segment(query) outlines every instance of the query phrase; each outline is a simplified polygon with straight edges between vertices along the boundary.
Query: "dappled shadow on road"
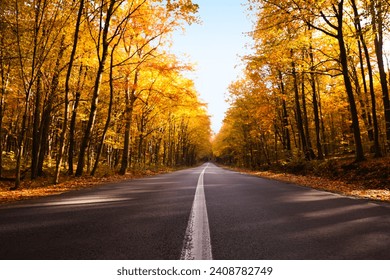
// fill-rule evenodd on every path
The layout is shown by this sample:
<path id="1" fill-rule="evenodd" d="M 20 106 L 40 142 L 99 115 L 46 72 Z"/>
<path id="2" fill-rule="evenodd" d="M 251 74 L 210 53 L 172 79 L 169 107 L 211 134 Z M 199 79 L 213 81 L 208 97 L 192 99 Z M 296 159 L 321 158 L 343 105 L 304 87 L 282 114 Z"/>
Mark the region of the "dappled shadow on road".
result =
<path id="1" fill-rule="evenodd" d="M 234 185 L 235 181 L 233 177 L 225 176 L 224 181 L 216 182 L 209 178 L 209 187 L 206 191 L 206 198 L 214 197 L 218 191 L 219 201 L 208 200 L 210 224 L 216 221 L 220 226 L 211 228 L 211 236 L 214 246 L 214 257 L 222 259 L 240 258 L 245 259 L 390 259 L 390 207 L 376 204 L 368 201 L 348 198 L 333 194 L 296 186 L 290 184 L 255 178 L 248 176 L 240 176 L 240 181 Z M 223 244 L 218 240 L 225 240 Z M 218 215 L 214 213 L 224 213 Z"/>
<path id="2" fill-rule="evenodd" d="M 14 204 L 0 209 L 0 238 L 3 244 L 0 248 L 0 259 L 179 259 L 185 232 L 195 191 L 197 176 L 187 176 L 183 173 L 184 184 L 179 178 L 175 181 L 172 175 L 159 176 L 159 180 L 148 178 L 104 186 L 95 191 L 85 190 L 75 193 L 70 193 L 51 198 L 40 199 L 29 202 Z"/>

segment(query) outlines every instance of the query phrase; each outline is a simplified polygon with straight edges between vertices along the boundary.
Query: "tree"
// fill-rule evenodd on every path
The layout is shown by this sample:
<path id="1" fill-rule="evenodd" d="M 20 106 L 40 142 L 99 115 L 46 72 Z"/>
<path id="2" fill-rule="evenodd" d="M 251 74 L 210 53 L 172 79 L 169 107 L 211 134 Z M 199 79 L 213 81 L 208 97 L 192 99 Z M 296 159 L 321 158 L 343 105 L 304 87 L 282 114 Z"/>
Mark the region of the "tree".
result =
<path id="1" fill-rule="evenodd" d="M 68 10 L 66 4 L 61 1 L 49 1 L 38 0 L 32 5 L 26 2 L 15 0 L 13 10 L 8 14 L 14 17 L 9 19 L 14 31 L 14 37 L 16 44 L 16 51 L 19 64 L 19 80 L 22 86 L 24 94 L 24 102 L 23 114 L 18 137 L 16 167 L 16 175 L 15 188 L 19 187 L 21 178 L 22 158 L 26 142 L 27 126 L 29 114 L 32 111 L 31 102 L 34 97 L 35 105 L 33 123 L 33 133 L 40 135 L 33 141 L 32 178 L 36 176 L 41 142 L 39 138 L 41 134 L 39 130 L 40 124 L 42 88 L 42 81 L 44 68 L 49 61 L 57 43 L 59 40 L 62 28 L 66 23 L 68 19 Z"/>
<path id="2" fill-rule="evenodd" d="M 288 17 L 287 24 L 294 22 L 298 27 L 307 25 L 329 37 L 336 39 L 338 43 L 339 58 L 339 62 L 341 66 L 341 72 L 343 76 L 350 109 L 355 146 L 356 161 L 360 161 L 364 159 L 364 154 L 361 137 L 358 113 L 355 101 L 354 92 L 349 74 L 349 69 L 348 54 L 346 46 L 344 33 L 345 31 L 345 23 L 344 18 L 345 6 L 344 1 L 339 1 L 332 3 L 325 2 L 317 3 L 309 1 L 289 1 L 281 3 L 278 1 L 266 1 L 266 5 L 270 5 L 270 9 L 278 11 L 283 15 Z M 299 112 L 297 112 L 298 120 L 299 122 Z M 299 132 L 302 128 L 298 128 Z"/>
<path id="3" fill-rule="evenodd" d="M 376 101 L 376 97 L 374 88 L 374 84 L 373 69 L 370 58 L 370 54 L 365 40 L 361 23 L 361 19 L 359 14 L 357 5 L 355 0 L 351 0 L 351 5 L 354 11 L 355 23 L 359 40 L 358 42 L 363 46 L 364 53 L 366 60 L 366 65 L 369 78 L 369 88 L 371 99 L 371 103 L 373 123 L 373 127 L 374 149 L 375 157 L 381 157 L 382 154 L 379 142 L 379 127 L 377 118 Z M 365 74 L 363 62 L 361 60 L 361 66 L 362 76 L 363 82 L 365 78 Z M 386 91 L 387 86 L 383 86 L 382 90 Z M 384 77 L 383 74 L 379 76 L 386 79 L 386 74 Z M 379 53 L 377 51 L 377 55 L 380 54 L 380 50 Z M 383 72 L 382 65 L 381 67 Z M 383 58 L 382 61 L 383 64 Z"/>
<path id="4" fill-rule="evenodd" d="M 98 15 L 98 26 L 100 26 L 98 33 L 94 39 L 96 46 L 98 62 L 98 69 L 96 74 L 88 121 L 81 144 L 77 168 L 75 175 L 82 176 L 85 163 L 85 153 L 87 149 L 95 122 L 100 91 L 100 87 L 103 73 L 105 69 L 107 58 L 109 54 L 109 47 L 120 33 L 120 31 L 134 12 L 146 2 L 145 0 L 133 8 L 133 2 L 129 4 L 129 7 L 123 18 L 121 18 L 118 25 L 113 28 L 114 30 L 113 34 L 110 34 L 111 25 L 111 21 L 114 15 L 125 2 L 122 0 L 111 0 L 102 2 L 101 6 L 97 9 Z M 89 18 L 89 23 L 91 31 L 96 23 L 94 22 L 96 14 L 92 13 Z"/>
<path id="5" fill-rule="evenodd" d="M 58 185 L 61 166 L 64 150 L 66 134 L 68 122 L 69 95 L 70 89 L 70 80 L 77 49 L 79 37 L 82 15 L 84 10 L 84 6 L 85 0 L 80 0 L 79 5 L 75 27 L 73 43 L 72 50 L 70 56 L 67 72 L 65 80 L 64 106 L 63 122 L 62 129 L 60 137 L 59 150 L 56 163 L 56 169 L 54 179 L 54 183 Z M 73 163 L 72 166 L 73 169 Z"/>
<path id="6" fill-rule="evenodd" d="M 0 4 L 0 27 L 2 31 L 0 35 L 0 77 L 1 81 L 0 88 L 0 179 L 3 175 L 3 153 L 4 149 L 3 148 L 4 144 L 3 137 L 4 137 L 3 130 L 3 123 L 4 115 L 6 110 L 5 105 L 6 95 L 8 90 L 10 77 L 11 65 L 11 55 L 9 52 L 9 42 L 7 42 L 6 30 L 9 30 L 8 25 L 3 17 L 4 13 L 5 13 L 4 8 L 5 10 L 4 4 Z"/>
<path id="7" fill-rule="evenodd" d="M 390 148 L 390 103 L 387 76 L 385 69 L 384 62 L 383 53 L 384 23 L 385 25 L 384 19 L 388 9 L 388 4 L 381 0 L 373 0 L 368 2 L 370 13 L 371 13 L 372 27 L 374 35 L 374 42 L 375 50 L 379 72 L 382 91 L 382 95 L 384 110 L 387 144 L 387 148 Z"/>
<path id="8" fill-rule="evenodd" d="M 78 151 L 76 176 L 82 176 L 86 165 L 93 175 L 110 170 L 117 172 L 122 162 L 127 161 L 122 168 L 124 174 L 131 168 L 151 168 L 166 165 L 178 165 L 195 164 L 202 156 L 209 155 L 209 120 L 203 105 L 199 101 L 191 81 L 185 78 L 183 73 L 191 69 L 169 53 L 170 35 L 173 31 L 197 20 L 195 14 L 199 6 L 189 1 L 180 0 L 170 1 L 125 0 L 77 1 L 43 0 L 22 1 L 0 2 L 0 25 L 2 29 L 0 40 L 0 144 L 2 151 L 0 158 L 0 177 L 4 155 L 8 163 L 15 163 L 15 187 L 19 186 L 22 179 L 29 173 L 32 180 L 40 176 L 53 175 L 54 182 L 58 184 L 61 171 L 68 166 L 68 175 L 73 175 L 74 152 Z M 197 116 L 200 124 L 208 127 L 202 132 L 191 116 Z M 169 149 L 171 162 L 165 161 Z M 52 169 L 52 158 L 55 158 L 55 170 Z M 181 108 L 191 106 L 187 111 Z"/>
<path id="9" fill-rule="evenodd" d="M 383 53 L 379 52 L 386 32 L 385 25 L 388 5 L 382 1 L 297 1 L 249 0 L 249 7 L 255 18 L 256 23 L 251 34 L 254 41 L 253 53 L 244 57 L 245 68 L 243 78 L 233 83 L 230 90 L 231 107 L 226 116 L 221 132 L 216 137 L 212 147 L 218 159 L 227 163 L 254 168 L 279 162 L 301 160 L 305 154 L 307 160 L 314 157 L 310 139 L 314 136 L 316 140 L 317 159 L 321 160 L 328 156 L 355 153 L 355 161 L 364 160 L 365 156 L 363 146 L 368 147 L 375 157 L 381 156 L 384 140 L 379 133 L 381 126 L 386 127 L 386 116 L 381 124 L 377 109 L 378 87 L 384 92 L 382 81 L 373 77 L 380 76 Z M 365 130 L 361 130 L 360 121 L 363 121 Z M 273 110 L 266 109 L 265 104 L 269 105 Z M 382 106 L 386 107 L 385 99 Z"/>

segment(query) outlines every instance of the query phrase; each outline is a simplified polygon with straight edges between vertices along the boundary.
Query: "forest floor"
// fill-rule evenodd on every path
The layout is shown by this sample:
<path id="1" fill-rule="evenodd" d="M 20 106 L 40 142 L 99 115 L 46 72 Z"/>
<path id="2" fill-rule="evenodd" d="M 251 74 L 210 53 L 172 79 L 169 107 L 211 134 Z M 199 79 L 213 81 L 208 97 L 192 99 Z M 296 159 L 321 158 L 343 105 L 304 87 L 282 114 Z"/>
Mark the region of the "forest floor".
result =
<path id="1" fill-rule="evenodd" d="M 344 158 L 334 158 L 323 161 L 300 162 L 280 163 L 274 166 L 268 167 L 261 171 L 257 171 L 238 168 L 232 168 L 236 171 L 243 173 L 276 180 L 297 184 L 313 188 L 354 197 L 363 198 L 372 200 L 390 202 L 390 156 L 378 159 L 369 158 L 365 161 L 357 163 L 352 159 Z"/>
<path id="2" fill-rule="evenodd" d="M 156 171 L 146 170 L 132 172 L 125 175 L 115 175 L 115 174 L 95 176 L 96 177 L 88 176 L 79 177 L 69 176 L 64 176 L 60 177 L 60 183 L 55 185 L 52 177 L 45 177 L 33 180 L 28 179 L 22 180 L 21 185 L 17 190 L 9 190 L 14 186 L 14 182 L 6 181 L 0 181 L 0 204 L 8 203 L 22 200 L 26 200 L 41 197 L 55 195 L 71 191 L 75 191 L 83 189 L 92 188 L 104 184 L 118 182 L 131 179 L 134 179 L 166 173 L 176 170 L 171 168 L 162 168 Z"/>

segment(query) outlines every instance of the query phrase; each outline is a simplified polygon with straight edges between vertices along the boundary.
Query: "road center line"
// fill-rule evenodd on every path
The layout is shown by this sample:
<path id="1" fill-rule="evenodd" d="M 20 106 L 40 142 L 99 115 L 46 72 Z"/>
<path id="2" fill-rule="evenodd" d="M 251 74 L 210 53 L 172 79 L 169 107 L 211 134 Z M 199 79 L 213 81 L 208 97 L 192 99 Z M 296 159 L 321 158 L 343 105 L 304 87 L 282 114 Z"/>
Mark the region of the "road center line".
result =
<path id="1" fill-rule="evenodd" d="M 207 210 L 204 191 L 204 175 L 208 165 L 208 163 L 201 173 L 198 180 L 196 191 L 186 231 L 181 257 L 182 260 L 212 260 L 212 254 L 210 238 L 210 234 Z"/>

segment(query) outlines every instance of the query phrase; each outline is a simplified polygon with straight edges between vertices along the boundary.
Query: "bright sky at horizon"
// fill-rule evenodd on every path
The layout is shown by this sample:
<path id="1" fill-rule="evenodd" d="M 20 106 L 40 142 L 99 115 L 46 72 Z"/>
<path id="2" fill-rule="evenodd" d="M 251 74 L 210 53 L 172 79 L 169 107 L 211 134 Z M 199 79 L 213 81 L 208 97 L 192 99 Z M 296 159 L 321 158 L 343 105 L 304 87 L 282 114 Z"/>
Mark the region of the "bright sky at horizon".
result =
<path id="1" fill-rule="evenodd" d="M 212 125 L 212 129 L 216 134 L 220 130 L 228 105 L 225 101 L 228 87 L 240 74 L 242 69 L 240 56 L 244 55 L 249 52 L 245 46 L 252 40 L 244 33 L 251 31 L 252 26 L 245 7 L 246 0 L 193 0 L 193 2 L 199 5 L 199 16 L 203 24 L 195 24 L 186 27 L 185 33 L 179 32 L 174 35 L 173 40 L 173 51 L 182 59 L 186 55 L 189 61 L 195 63 L 196 67 L 192 77 L 202 100 L 208 104 L 208 110 L 211 117 Z"/>

